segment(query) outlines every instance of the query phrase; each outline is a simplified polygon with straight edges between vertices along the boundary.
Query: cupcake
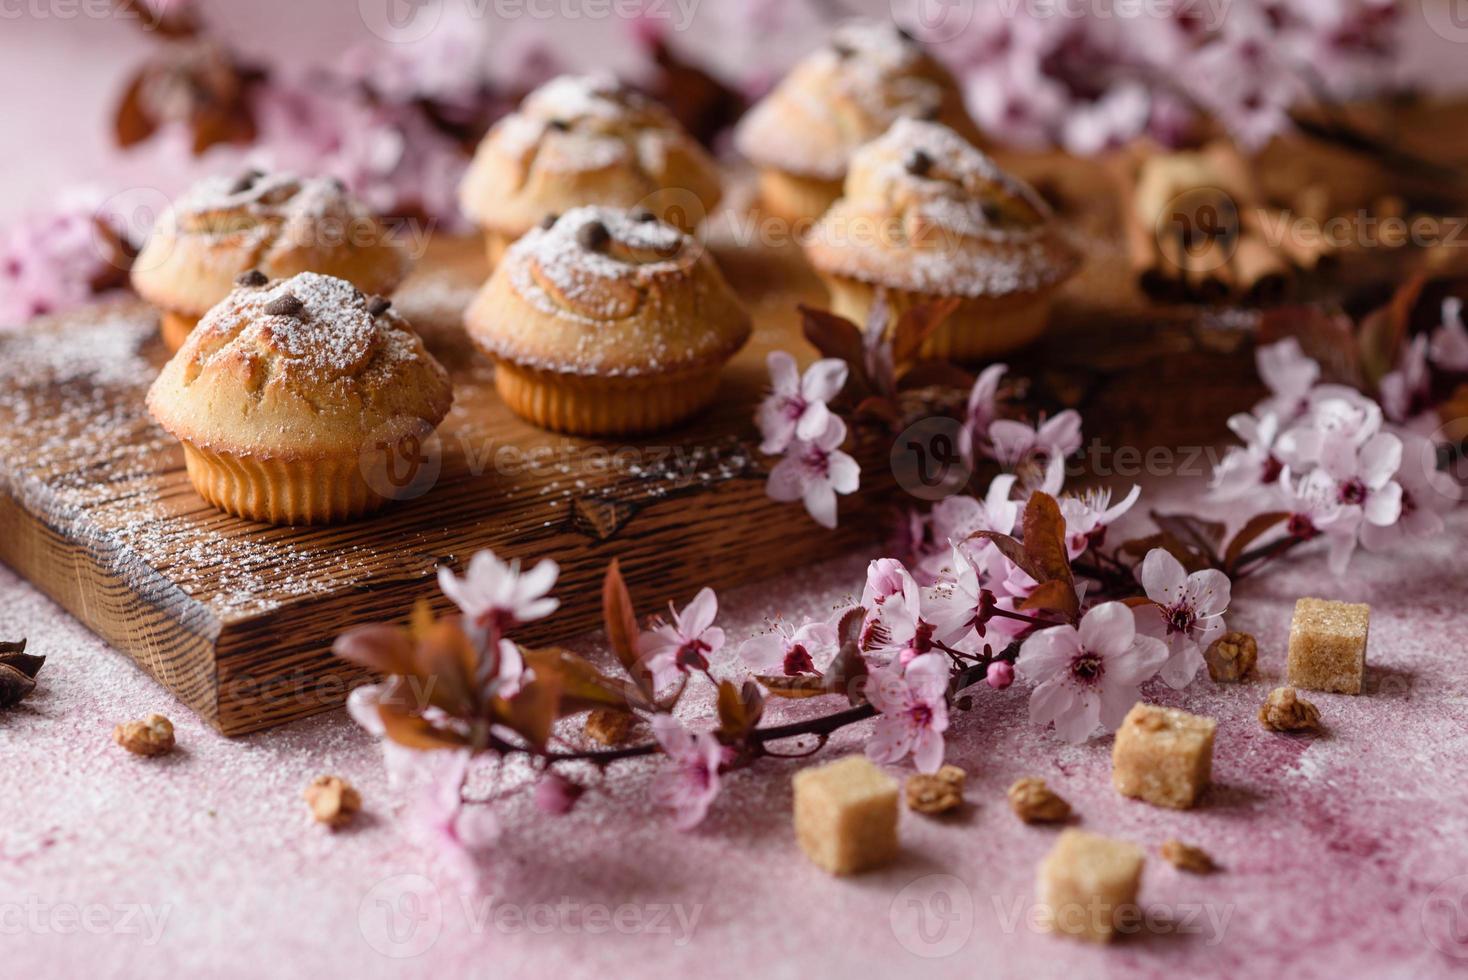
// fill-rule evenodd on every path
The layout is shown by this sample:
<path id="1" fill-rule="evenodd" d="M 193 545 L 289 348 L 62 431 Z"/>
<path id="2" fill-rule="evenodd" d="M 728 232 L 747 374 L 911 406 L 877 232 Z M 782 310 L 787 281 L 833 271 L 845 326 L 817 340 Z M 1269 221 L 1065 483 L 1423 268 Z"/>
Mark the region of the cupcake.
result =
<path id="1" fill-rule="evenodd" d="M 195 185 L 157 222 L 131 273 L 133 288 L 161 311 L 162 334 L 170 349 L 177 351 L 203 314 L 230 294 L 236 276 L 254 268 L 274 279 L 308 271 L 344 278 L 369 294 L 389 295 L 407 274 L 410 260 L 388 231 L 336 179 L 264 174 L 253 170 L 238 176 L 214 176 Z"/>
<path id="2" fill-rule="evenodd" d="M 578 206 L 645 207 L 689 233 L 720 199 L 720 181 L 715 163 L 664 108 L 626 87 L 609 74 L 558 77 L 529 95 L 517 111 L 498 122 L 483 139 L 459 189 L 462 210 L 485 231 L 490 260 L 497 263 L 508 245 L 546 218 Z"/>
<path id="3" fill-rule="evenodd" d="M 748 340 L 751 322 L 711 258 L 692 238 L 648 212 L 581 206 L 518 239 L 470 305 L 464 318 L 472 341 L 496 361 L 495 380 L 500 397 L 516 413 L 540 427 L 580 435 L 620 435 L 666 428 L 695 413 L 714 398 L 720 369 Z"/>
<path id="4" fill-rule="evenodd" d="M 396 494 L 375 466 L 381 449 L 401 450 L 410 463 L 421 459 L 421 444 L 444 418 L 453 400 L 449 377 L 386 298 L 367 296 L 343 279 L 308 272 L 272 282 L 258 272 L 243 273 L 235 290 L 204 316 L 181 350 L 169 361 L 147 395 L 147 404 L 158 424 L 182 442 L 189 476 L 200 495 L 217 508 L 244 518 L 278 524 L 321 523 L 351 519 L 375 510 Z"/>
<path id="5" fill-rule="evenodd" d="M 896 119 L 908 116 L 942 121 L 975 140 L 978 134 L 964 109 L 961 95 L 951 75 L 902 30 L 889 22 L 851 21 L 836 29 L 829 43 L 800 62 L 767 97 L 751 109 L 734 132 L 736 149 L 760 168 L 760 195 L 764 209 L 795 224 L 815 220 L 839 197 L 850 158 L 857 148 L 884 133 Z"/>
<path id="6" fill-rule="evenodd" d="M 1078 267 L 1078 256 L 1058 231 L 1048 207 L 1030 187 L 1001 171 L 990 159 L 946 126 L 905 118 L 853 156 L 843 195 L 811 230 L 803 245 L 809 260 L 829 288 L 831 310 L 864 325 L 880 295 L 893 322 L 912 306 L 952 296 L 962 301 L 954 313 L 927 339 L 921 352 L 926 356 L 975 361 L 1025 345 L 1043 332 L 1054 292 Z"/>

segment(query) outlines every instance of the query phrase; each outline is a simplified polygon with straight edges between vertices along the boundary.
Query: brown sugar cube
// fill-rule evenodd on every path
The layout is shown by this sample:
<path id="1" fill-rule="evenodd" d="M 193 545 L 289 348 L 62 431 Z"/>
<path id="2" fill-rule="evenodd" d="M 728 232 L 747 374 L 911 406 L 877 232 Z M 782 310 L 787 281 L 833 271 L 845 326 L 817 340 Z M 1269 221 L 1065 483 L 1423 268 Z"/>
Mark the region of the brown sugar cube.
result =
<path id="1" fill-rule="evenodd" d="M 1054 846 L 1039 867 L 1038 898 L 1041 926 L 1047 930 L 1094 942 L 1109 942 L 1126 920 L 1136 918 L 1138 888 L 1145 861 L 1143 850 L 1135 845 L 1074 829 L 1067 829 L 1061 833 Z"/>
<path id="2" fill-rule="evenodd" d="M 899 791 L 897 782 L 863 756 L 852 755 L 826 765 L 800 770 L 793 778 L 795 832 L 801 847 L 811 861 L 832 874 L 846 875 L 877 867 L 895 858 L 898 848 L 897 828 Z"/>
<path id="3" fill-rule="evenodd" d="M 1116 734 L 1113 752 L 1112 784 L 1119 793 L 1157 805 L 1183 809 L 1193 806 L 1210 781 L 1213 744 L 1217 724 L 1214 719 L 1190 714 L 1180 710 L 1139 703 L 1131 709 Z"/>
<path id="4" fill-rule="evenodd" d="M 1359 694 L 1363 684 L 1370 609 L 1368 604 L 1352 604 L 1312 598 L 1297 599 L 1290 632 L 1287 665 L 1288 682 L 1293 687 L 1337 693 Z"/>

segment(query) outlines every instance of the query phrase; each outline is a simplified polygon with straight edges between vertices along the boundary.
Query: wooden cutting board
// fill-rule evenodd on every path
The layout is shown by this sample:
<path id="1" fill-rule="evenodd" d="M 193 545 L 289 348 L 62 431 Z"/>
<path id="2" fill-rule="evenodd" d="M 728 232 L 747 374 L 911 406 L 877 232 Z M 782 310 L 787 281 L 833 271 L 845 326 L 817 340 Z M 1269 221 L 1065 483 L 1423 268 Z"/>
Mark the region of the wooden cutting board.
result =
<path id="1" fill-rule="evenodd" d="M 765 354 L 776 347 L 810 355 L 799 335 L 797 302 L 822 304 L 823 290 L 792 249 L 715 247 L 716 257 L 755 318 L 754 339 L 727 370 L 715 406 L 677 431 L 608 445 L 547 433 L 517 420 L 495 398 L 491 367 L 469 348 L 458 325 L 460 312 L 486 273 L 475 242 L 436 241 L 396 301 L 453 374 L 457 403 L 440 431 L 441 471 L 429 491 L 362 522 L 326 528 L 279 528 L 242 521 L 213 511 L 190 488 L 179 447 L 147 418 L 143 397 L 165 356 L 150 309 L 128 301 L 0 333 L 0 557 L 228 735 L 258 730 L 338 705 L 363 674 L 329 655 L 332 638 L 355 624 L 402 619 L 422 597 L 446 609 L 433 580 L 439 564 L 461 567 L 480 548 L 530 561 L 549 556 L 561 564 L 560 612 L 522 637 L 529 642 L 568 637 L 599 625 L 599 581 L 609 560 L 619 558 L 640 611 L 686 602 L 699 585 L 727 588 L 830 557 L 879 538 L 896 501 L 885 445 L 865 455 L 862 492 L 841 502 L 841 528 L 831 533 L 814 524 L 799 505 L 775 504 L 763 492 L 769 461 L 758 454 L 752 415 L 766 383 Z M 1254 398 L 1247 358 L 1220 356 L 1215 347 L 1238 348 L 1236 331 L 1200 331 L 1196 316 L 1141 313 L 1126 288 L 1125 260 L 1104 235 L 1093 240 L 1093 264 L 1057 315 L 1054 333 L 1027 361 L 1053 399 L 1104 418 L 1113 444 L 1214 438 L 1226 413 Z"/>

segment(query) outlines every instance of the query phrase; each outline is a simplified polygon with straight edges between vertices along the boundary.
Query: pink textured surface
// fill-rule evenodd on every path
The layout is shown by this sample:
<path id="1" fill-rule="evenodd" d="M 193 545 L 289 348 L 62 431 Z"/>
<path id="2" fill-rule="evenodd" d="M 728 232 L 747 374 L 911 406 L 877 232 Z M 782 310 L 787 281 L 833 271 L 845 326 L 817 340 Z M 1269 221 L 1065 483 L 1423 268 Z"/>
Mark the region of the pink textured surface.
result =
<path id="1" fill-rule="evenodd" d="M 470 894 L 401 838 L 376 745 L 339 711 L 239 741 L 216 736 L 118 654 L 0 567 L 1 634 L 23 632 L 48 660 L 37 695 L 0 719 L 0 927 L 5 975 L 293 975 L 450 971 L 492 976 L 899 976 L 908 971 L 955 976 L 1171 975 L 1435 976 L 1468 970 L 1468 713 L 1465 512 L 1439 541 L 1409 557 L 1358 557 L 1350 583 L 1330 582 L 1320 560 L 1295 560 L 1239 587 L 1230 624 L 1260 637 L 1262 678 L 1248 685 L 1148 691 L 1153 699 L 1219 718 L 1214 785 L 1199 810 L 1173 813 L 1119 797 L 1109 788 L 1109 738 L 1073 748 L 1028 725 L 1025 690 L 977 693 L 975 710 L 955 716 L 949 756 L 970 772 L 967 809 L 952 821 L 902 814 L 903 857 L 894 867 L 851 880 L 832 880 L 802 859 L 791 834 L 789 775 L 800 763 L 772 761 L 732 776 L 704 827 L 678 835 L 645 799 L 652 762 L 628 764 L 564 818 L 538 816 L 516 765 L 496 777 L 506 829 L 478 894 Z M 1080 827 L 1136 841 L 1150 852 L 1141 894 L 1155 927 L 1103 950 L 1036 933 L 1028 925 L 1036 867 L 1057 831 L 1021 825 L 1004 805 L 1004 787 L 1024 774 L 1040 774 L 1077 807 Z M 1360 698 L 1314 693 L 1329 732 L 1311 740 L 1263 732 L 1253 713 L 1282 675 L 1291 602 L 1304 593 L 1373 603 L 1367 690 Z M 721 621 L 736 643 L 774 616 L 823 612 L 859 589 L 864 561 L 856 557 L 725 597 Z M 334 835 L 308 822 L 299 793 L 312 776 L 339 772 L 362 789 L 367 812 L 357 828 Z M 158 709 L 176 720 L 180 750 L 164 760 L 133 759 L 109 742 L 113 723 Z M 1226 869 L 1210 877 L 1185 876 L 1158 859 L 1155 847 L 1172 835 L 1207 848 Z M 852 751 L 867 728 L 847 730 L 821 757 Z M 414 906 L 404 892 L 426 887 L 434 896 Z M 927 943 L 911 926 L 924 909 Z"/>

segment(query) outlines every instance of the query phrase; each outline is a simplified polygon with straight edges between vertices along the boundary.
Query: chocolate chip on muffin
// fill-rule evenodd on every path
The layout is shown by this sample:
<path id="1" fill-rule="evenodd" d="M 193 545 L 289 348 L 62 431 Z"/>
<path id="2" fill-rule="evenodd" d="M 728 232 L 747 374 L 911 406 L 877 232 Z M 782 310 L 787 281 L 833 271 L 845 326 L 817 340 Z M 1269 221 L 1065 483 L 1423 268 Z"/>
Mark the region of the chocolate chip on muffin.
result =
<path id="1" fill-rule="evenodd" d="M 278 316 L 298 317 L 305 309 L 303 302 L 292 293 L 287 292 L 274 299 L 264 307 L 264 312 L 269 315 Z"/>
<path id="2" fill-rule="evenodd" d="M 602 222 L 595 220 L 583 224 L 578 230 L 577 235 L 578 245 L 589 251 L 599 252 L 605 250 L 611 240 L 610 232 Z"/>
<path id="3" fill-rule="evenodd" d="M 268 277 L 258 269 L 250 269 L 240 274 L 234 281 L 237 286 L 248 288 L 258 288 L 266 285 L 269 281 Z"/>

